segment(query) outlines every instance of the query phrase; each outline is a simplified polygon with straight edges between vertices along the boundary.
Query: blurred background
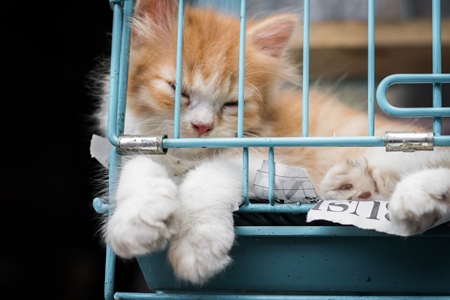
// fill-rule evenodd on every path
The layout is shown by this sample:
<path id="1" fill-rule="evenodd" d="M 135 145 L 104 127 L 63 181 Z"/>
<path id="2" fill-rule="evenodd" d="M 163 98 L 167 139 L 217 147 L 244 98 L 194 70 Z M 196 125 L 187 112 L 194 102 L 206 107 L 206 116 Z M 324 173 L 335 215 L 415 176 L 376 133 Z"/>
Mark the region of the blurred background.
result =
<path id="1" fill-rule="evenodd" d="M 103 286 L 105 251 L 98 233 L 100 220 L 92 207 L 92 200 L 96 195 L 96 179 L 101 165 L 89 155 L 90 138 L 94 132 L 90 118 L 96 103 L 90 92 L 87 76 L 103 56 L 109 55 L 112 14 L 108 0 L 98 0 L 86 2 L 53 1 L 24 3 L 8 1 L 3 11 L 13 17 L 4 24 L 3 38 L 4 64 L 2 126 L 4 139 L 1 147 L 3 162 L 0 171 L 2 198 L 0 277 L 3 298 L 25 299 L 39 297 L 62 300 L 83 299 L 103 299 Z M 351 90 L 359 95 L 362 104 L 367 97 L 365 73 L 367 51 L 364 38 L 357 38 L 353 44 L 342 45 L 348 37 L 359 34 L 367 16 L 367 2 L 358 0 L 322 0 L 311 2 L 311 36 L 311 76 L 313 80 L 342 84 L 342 91 Z M 377 81 L 388 74 L 406 72 L 431 73 L 431 40 L 430 21 L 431 1 L 419 0 L 376 0 L 377 27 Z M 116 289 L 124 291 L 139 291 L 146 289 L 134 261 L 117 260 Z M 405 99 L 413 101 L 414 105 L 431 105 L 431 87 L 417 87 L 394 88 L 388 98 L 401 104 Z M 266 11 L 286 11 L 286 5 L 301 10 L 302 1 L 290 0 L 248 0 L 248 17 L 264 15 Z M 448 21 L 450 17 L 450 0 L 442 0 L 443 31 L 443 72 L 450 73 L 450 30 Z M 238 2 L 217 0 L 213 4 L 224 10 L 239 8 Z M 448 83 L 444 88 L 444 104 L 449 105 Z M 204 6 L 206 0 L 190 1 Z M 401 34 L 393 37 L 387 33 Z"/>

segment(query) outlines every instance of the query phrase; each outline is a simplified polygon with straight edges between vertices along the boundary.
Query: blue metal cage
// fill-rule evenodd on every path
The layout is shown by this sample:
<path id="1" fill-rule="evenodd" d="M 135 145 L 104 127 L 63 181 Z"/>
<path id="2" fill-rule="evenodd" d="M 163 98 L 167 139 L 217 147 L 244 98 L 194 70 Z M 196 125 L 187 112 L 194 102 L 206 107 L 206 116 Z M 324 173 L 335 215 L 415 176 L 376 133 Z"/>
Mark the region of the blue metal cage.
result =
<path id="1" fill-rule="evenodd" d="M 235 226 L 238 241 L 231 253 L 235 263 L 201 288 L 177 281 L 166 259 L 165 251 L 137 258 L 149 288 L 149 293 L 135 293 L 114 290 L 115 254 L 107 246 L 105 278 L 105 299 L 361 299 L 413 299 L 420 297 L 450 299 L 450 260 L 447 253 L 450 248 L 450 227 L 435 228 L 421 235 L 406 239 L 350 226 L 311 226 L 303 224 L 298 226 Z M 376 88 L 375 81 L 375 0 L 368 0 L 368 66 L 367 85 L 368 134 L 363 137 L 309 137 L 308 129 L 310 0 L 303 0 L 303 34 L 304 38 L 303 55 L 303 137 L 243 138 L 243 101 L 245 60 L 246 0 L 240 0 L 239 7 L 241 21 L 239 75 L 239 117 L 237 138 L 180 138 L 179 123 L 181 88 L 176 89 L 175 108 L 175 129 L 173 138 L 162 138 L 162 148 L 235 147 L 243 149 L 244 174 L 243 191 L 245 201 L 238 213 L 279 213 L 304 214 L 311 208 L 312 204 L 281 204 L 274 201 L 273 190 L 274 148 L 287 146 L 318 147 L 340 146 L 345 147 L 385 147 L 386 137 L 374 135 L 375 100 L 387 114 L 399 117 L 433 117 L 434 146 L 450 146 L 450 136 L 442 134 L 442 117 L 450 117 L 450 108 L 442 106 L 442 83 L 450 83 L 450 74 L 442 74 L 440 0 L 432 0 L 432 74 L 393 74 L 383 79 Z M 113 147 L 110 154 L 110 185 L 115 184 L 120 157 L 118 148 L 124 135 L 124 127 L 130 32 L 128 21 L 133 11 L 133 0 L 109 0 L 113 13 L 113 33 L 111 63 L 111 82 L 108 127 L 108 137 Z M 250 203 L 248 196 L 248 175 L 245 167 L 248 163 L 248 147 L 267 147 L 269 151 L 269 203 Z M 400 84 L 425 84 L 433 85 L 433 108 L 401 108 L 391 105 L 386 98 L 386 92 L 391 85 Z M 181 82 L 181 58 L 184 6 L 184 0 L 179 0 L 177 83 Z M 94 205 L 98 211 L 112 208 L 96 198 Z"/>

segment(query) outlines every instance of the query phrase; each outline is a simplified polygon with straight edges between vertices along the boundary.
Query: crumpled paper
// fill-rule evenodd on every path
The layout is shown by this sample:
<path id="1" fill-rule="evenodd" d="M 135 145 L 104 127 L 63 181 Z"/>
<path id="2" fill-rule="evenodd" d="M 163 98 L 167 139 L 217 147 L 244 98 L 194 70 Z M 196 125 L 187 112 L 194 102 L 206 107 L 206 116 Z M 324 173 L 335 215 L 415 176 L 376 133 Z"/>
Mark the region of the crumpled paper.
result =
<path id="1" fill-rule="evenodd" d="M 94 134 L 92 137 L 90 145 L 90 151 L 91 157 L 93 157 L 97 159 L 101 164 L 107 168 L 109 168 L 109 157 L 112 146 L 109 141 L 109 140 L 103 137 Z"/>
<path id="2" fill-rule="evenodd" d="M 278 163 L 274 163 L 274 200 L 281 203 L 315 203 L 319 198 L 307 172 L 304 168 L 285 165 Z M 255 176 L 253 188 L 256 200 L 265 200 L 269 199 L 269 164 L 267 160 L 264 160 L 262 166 L 257 172 Z"/>

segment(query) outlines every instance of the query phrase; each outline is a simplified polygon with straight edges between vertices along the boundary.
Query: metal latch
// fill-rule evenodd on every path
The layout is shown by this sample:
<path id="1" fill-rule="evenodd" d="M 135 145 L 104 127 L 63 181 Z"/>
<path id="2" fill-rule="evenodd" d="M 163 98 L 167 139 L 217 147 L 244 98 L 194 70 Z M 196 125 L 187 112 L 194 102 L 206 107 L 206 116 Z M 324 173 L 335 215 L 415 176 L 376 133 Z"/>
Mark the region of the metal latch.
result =
<path id="1" fill-rule="evenodd" d="M 162 144 L 162 140 L 168 136 L 166 135 L 157 137 L 153 137 L 132 135 L 124 135 L 119 138 L 117 147 L 120 154 L 125 155 L 133 153 L 154 154 L 167 154 L 167 148 L 163 148 Z"/>
<path id="2" fill-rule="evenodd" d="M 409 152 L 420 151 L 432 151 L 434 146 L 434 134 L 431 132 L 399 132 L 387 131 L 385 141 L 386 151 L 390 152 L 395 151 Z"/>

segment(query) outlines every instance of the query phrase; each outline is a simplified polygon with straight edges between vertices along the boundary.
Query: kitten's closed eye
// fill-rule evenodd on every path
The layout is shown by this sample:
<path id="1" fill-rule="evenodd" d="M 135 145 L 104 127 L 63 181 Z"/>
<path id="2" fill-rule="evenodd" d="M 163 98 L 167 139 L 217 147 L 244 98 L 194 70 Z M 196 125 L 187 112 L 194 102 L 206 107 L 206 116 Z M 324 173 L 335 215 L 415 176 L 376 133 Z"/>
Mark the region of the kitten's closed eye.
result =
<path id="1" fill-rule="evenodd" d="M 223 114 L 233 116 L 237 116 L 238 112 L 238 101 L 230 101 L 223 104 L 221 110 Z"/>
<path id="2" fill-rule="evenodd" d="M 238 107 L 238 101 L 231 101 L 226 103 L 223 105 L 224 109 L 226 107 L 231 107 L 229 108 L 234 107 Z"/>
<path id="3" fill-rule="evenodd" d="M 182 89 L 181 94 L 181 96 L 189 99 L 190 98 L 189 94 L 188 94 L 184 91 Z M 170 86 L 174 91 L 174 92 L 176 91 L 176 87 L 175 83 L 171 82 L 168 82 L 168 83 Z"/>

